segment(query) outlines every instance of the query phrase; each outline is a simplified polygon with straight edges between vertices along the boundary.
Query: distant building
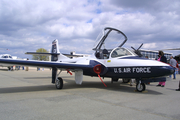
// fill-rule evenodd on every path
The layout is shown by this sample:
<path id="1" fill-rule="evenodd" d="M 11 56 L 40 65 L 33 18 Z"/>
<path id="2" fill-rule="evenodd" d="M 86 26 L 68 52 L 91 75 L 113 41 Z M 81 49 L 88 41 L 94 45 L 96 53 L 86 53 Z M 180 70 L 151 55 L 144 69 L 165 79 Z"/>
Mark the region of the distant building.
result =
<path id="1" fill-rule="evenodd" d="M 147 50 L 143 50 L 141 49 L 140 51 L 144 58 L 147 56 L 149 59 L 158 59 L 158 52 L 160 51 Z M 164 54 L 169 61 L 170 57 L 171 55 L 172 57 L 172 53 L 164 52 Z"/>

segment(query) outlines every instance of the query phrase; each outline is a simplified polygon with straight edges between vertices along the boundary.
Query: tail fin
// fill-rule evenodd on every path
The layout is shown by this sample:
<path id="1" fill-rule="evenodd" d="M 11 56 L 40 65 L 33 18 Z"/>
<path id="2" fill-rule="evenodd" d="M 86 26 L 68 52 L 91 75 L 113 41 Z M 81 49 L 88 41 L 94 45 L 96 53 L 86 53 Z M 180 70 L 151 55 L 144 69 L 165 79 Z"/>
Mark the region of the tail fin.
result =
<path id="1" fill-rule="evenodd" d="M 69 58 L 60 53 L 58 44 L 58 40 L 56 38 L 52 43 L 51 56 L 51 61 L 57 61 L 61 59 L 69 59 Z"/>
<path id="2" fill-rule="evenodd" d="M 61 53 L 59 51 L 58 44 L 58 40 L 56 38 L 52 43 L 51 53 Z M 58 55 L 56 54 L 52 54 L 51 57 L 51 61 L 57 61 L 58 59 Z"/>

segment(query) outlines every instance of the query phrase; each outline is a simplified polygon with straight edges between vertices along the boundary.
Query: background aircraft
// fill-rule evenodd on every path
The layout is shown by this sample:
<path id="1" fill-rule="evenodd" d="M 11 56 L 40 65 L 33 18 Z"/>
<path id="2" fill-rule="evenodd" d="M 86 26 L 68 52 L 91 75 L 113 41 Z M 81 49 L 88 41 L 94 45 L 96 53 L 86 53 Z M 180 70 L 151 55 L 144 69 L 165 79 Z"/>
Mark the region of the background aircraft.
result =
<path id="1" fill-rule="evenodd" d="M 2 54 L 1 53 L 0 58 L 7 58 L 11 59 L 13 57 L 9 54 Z"/>
<path id="2" fill-rule="evenodd" d="M 94 76 L 98 76 L 105 86 L 106 86 L 101 77 L 106 77 L 111 78 L 111 81 L 118 81 L 119 78 L 128 79 L 136 79 L 137 84 L 136 89 L 140 92 L 146 90 L 145 83 L 148 82 L 155 82 L 164 81 L 167 79 L 163 76 L 167 76 L 174 73 L 174 68 L 167 64 L 158 61 L 146 59 L 140 57 L 131 50 L 122 47 L 128 39 L 125 34 L 119 30 L 114 28 L 106 27 L 102 31 L 97 38 L 97 41 L 93 49 L 94 53 L 91 56 L 87 57 L 75 58 L 71 59 L 60 53 L 58 45 L 58 40 L 54 40 L 52 43 L 51 53 L 33 53 L 36 54 L 51 55 L 51 61 L 39 61 L 27 60 L 29 61 L 22 60 L 0 59 L 0 64 L 11 64 L 42 67 L 47 67 L 52 68 L 52 83 L 54 83 L 57 89 L 63 89 L 63 79 L 60 77 L 58 77 L 63 70 L 70 72 L 75 72 L 75 80 L 76 84 L 81 84 L 83 80 L 83 75 Z M 119 39 L 123 40 L 122 44 L 117 44 L 120 40 Z M 59 69 L 59 74 L 58 72 Z"/>
<path id="3" fill-rule="evenodd" d="M 9 59 L 13 59 L 13 57 L 9 54 L 2 54 L 1 53 L 0 58 Z M 10 71 L 13 70 L 13 66 L 10 64 L 11 65 L 4 64 L 0 64 L 1 67 L 7 67 L 9 71 L 10 69 Z"/>

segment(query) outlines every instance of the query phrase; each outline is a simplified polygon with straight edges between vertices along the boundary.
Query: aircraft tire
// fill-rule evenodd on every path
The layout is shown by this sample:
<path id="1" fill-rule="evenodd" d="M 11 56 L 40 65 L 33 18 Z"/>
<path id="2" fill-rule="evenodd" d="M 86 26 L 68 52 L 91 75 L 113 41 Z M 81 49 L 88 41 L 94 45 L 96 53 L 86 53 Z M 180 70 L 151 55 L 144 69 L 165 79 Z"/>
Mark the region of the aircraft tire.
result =
<path id="1" fill-rule="evenodd" d="M 139 92 L 145 91 L 146 88 L 145 83 L 138 83 L 136 86 L 136 90 Z"/>
<path id="2" fill-rule="evenodd" d="M 119 78 L 111 78 L 111 83 L 116 82 L 118 82 Z"/>
<path id="3" fill-rule="evenodd" d="M 127 83 L 130 82 L 131 79 L 124 78 L 122 79 L 123 83 Z"/>
<path id="4" fill-rule="evenodd" d="M 59 76 L 55 83 L 56 88 L 58 89 L 62 89 L 63 87 L 63 79 L 60 77 Z"/>

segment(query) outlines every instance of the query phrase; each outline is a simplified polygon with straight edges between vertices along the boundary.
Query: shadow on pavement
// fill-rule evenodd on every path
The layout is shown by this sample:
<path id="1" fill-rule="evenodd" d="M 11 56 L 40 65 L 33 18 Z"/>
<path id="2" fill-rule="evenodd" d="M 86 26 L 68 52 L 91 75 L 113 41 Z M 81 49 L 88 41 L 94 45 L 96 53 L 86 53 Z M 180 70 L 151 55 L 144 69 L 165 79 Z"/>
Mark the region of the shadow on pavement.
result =
<path id="1" fill-rule="evenodd" d="M 157 95 L 162 94 L 162 93 L 155 91 L 149 90 L 144 91 L 146 92 L 136 92 L 135 89 L 136 89 L 134 84 L 134 86 L 129 86 L 129 84 L 125 84 L 120 82 L 113 83 L 105 81 L 105 83 L 107 86 L 106 88 L 101 81 L 83 81 L 82 85 L 77 85 L 74 80 L 64 79 L 64 85 L 62 90 L 64 91 L 65 90 L 81 88 L 94 88 L 107 90 L 114 91 L 125 92 L 129 93 L 144 94 L 150 94 Z M 7 93 L 11 93 L 26 92 L 45 91 L 49 91 L 53 90 L 54 91 L 59 89 L 56 89 L 54 84 L 51 84 L 49 85 L 28 86 L 16 87 L 0 88 L 0 94 Z M 42 79 L 42 77 L 35 77 L 35 79 Z M 32 77 L 28 77 L 24 79 L 33 79 Z M 62 89 L 58 90 L 61 91 L 61 90 Z"/>

